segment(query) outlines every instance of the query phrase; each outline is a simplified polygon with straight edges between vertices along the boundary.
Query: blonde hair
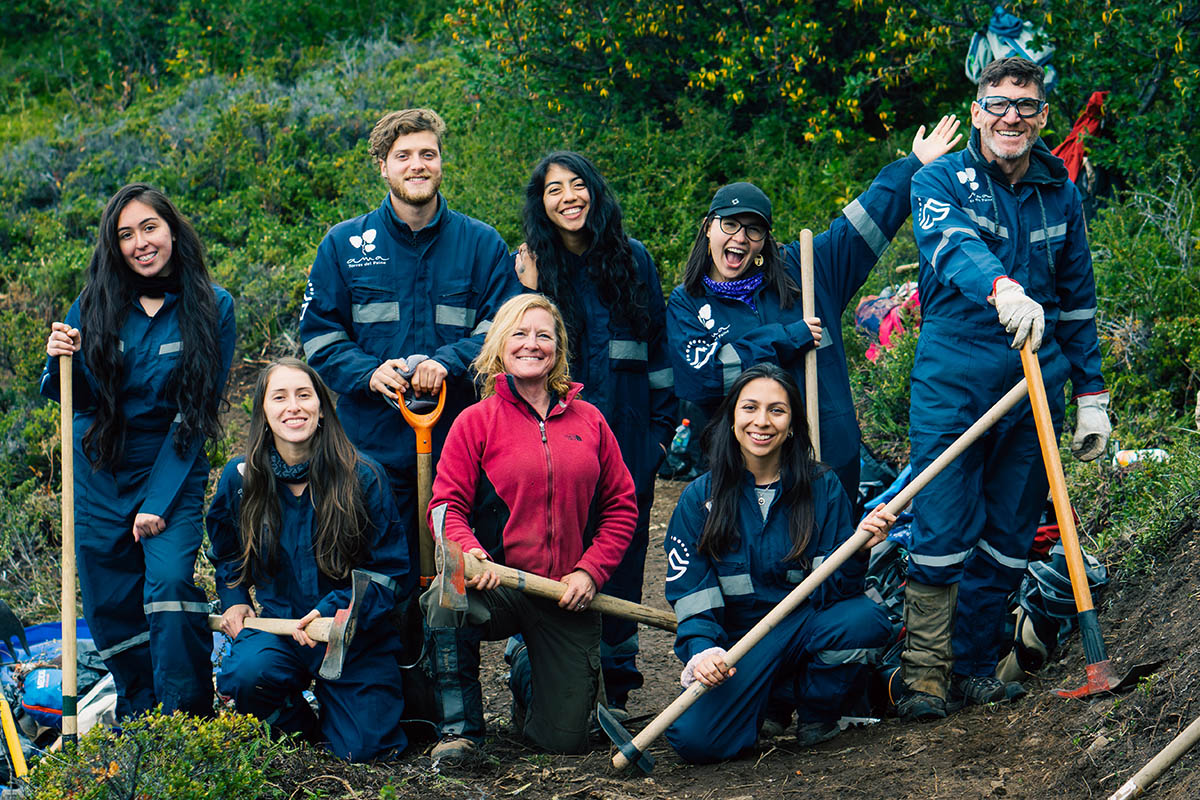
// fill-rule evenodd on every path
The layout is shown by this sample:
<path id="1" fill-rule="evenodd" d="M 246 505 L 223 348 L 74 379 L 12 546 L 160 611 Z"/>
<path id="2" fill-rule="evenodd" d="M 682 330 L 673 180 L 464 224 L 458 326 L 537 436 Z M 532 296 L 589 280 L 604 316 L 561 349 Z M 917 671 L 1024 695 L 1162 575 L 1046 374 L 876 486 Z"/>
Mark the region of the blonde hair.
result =
<path id="1" fill-rule="evenodd" d="M 434 110 L 426 108 L 413 108 L 391 112 L 381 118 L 374 127 L 369 138 L 369 152 L 376 160 L 385 161 L 391 148 L 398 137 L 422 131 L 429 131 L 435 135 L 440 152 L 447 128 L 445 122 Z"/>
<path id="2" fill-rule="evenodd" d="M 495 382 L 498 375 L 504 373 L 503 356 L 504 344 L 518 327 L 528 311 L 535 309 L 545 309 L 554 319 L 556 350 L 554 363 L 546 379 L 547 390 L 561 397 L 570 389 L 569 353 L 566 329 L 561 313 L 555 304 L 544 295 L 533 293 L 523 293 L 509 299 L 499 308 L 487 333 L 479 355 L 472 361 L 472 366 L 482 383 L 481 398 L 485 398 L 495 393 Z"/>

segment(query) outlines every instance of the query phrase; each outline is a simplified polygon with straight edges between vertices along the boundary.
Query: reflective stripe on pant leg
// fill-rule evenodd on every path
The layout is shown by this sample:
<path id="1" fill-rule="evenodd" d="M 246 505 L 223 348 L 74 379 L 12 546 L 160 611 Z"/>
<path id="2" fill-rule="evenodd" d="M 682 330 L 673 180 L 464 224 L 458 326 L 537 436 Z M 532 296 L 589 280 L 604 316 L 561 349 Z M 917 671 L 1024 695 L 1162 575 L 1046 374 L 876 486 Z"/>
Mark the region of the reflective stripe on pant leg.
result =
<path id="1" fill-rule="evenodd" d="M 802 632 L 801 647 L 792 659 L 805 665 L 797 683 L 797 712 L 801 722 L 833 722 L 847 712 L 863 710 L 855 707 L 864 705 L 868 666 L 886 645 L 893 631 L 885 611 L 863 594 L 838 602 L 816 613 Z"/>

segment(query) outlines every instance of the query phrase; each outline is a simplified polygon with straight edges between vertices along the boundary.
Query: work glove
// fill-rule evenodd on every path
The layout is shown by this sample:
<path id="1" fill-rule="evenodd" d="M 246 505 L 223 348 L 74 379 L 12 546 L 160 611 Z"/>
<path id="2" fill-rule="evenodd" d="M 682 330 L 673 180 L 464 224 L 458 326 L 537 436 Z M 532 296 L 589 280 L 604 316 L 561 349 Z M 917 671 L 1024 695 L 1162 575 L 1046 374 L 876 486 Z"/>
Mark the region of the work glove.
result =
<path id="1" fill-rule="evenodd" d="M 1085 395 L 1078 398 L 1078 406 L 1076 428 L 1072 444 L 1072 454 L 1081 461 L 1091 461 L 1104 453 L 1111 433 L 1111 426 L 1107 413 L 1110 397 L 1110 393 L 1106 391 L 1098 394 Z"/>
<path id="2" fill-rule="evenodd" d="M 689 660 L 682 671 L 680 681 L 682 687 L 686 689 L 698 679 L 695 676 L 694 671 L 701 659 L 714 654 L 724 657 L 726 649 L 718 647 L 712 647 L 701 651 L 693 656 Z"/>
<path id="3" fill-rule="evenodd" d="M 987 299 L 996 309 L 1000 323 L 1004 326 L 1007 332 L 1014 334 L 1012 349 L 1020 349 L 1028 337 L 1031 345 L 1031 350 L 1035 352 L 1039 349 L 1044 331 L 1044 310 L 1038 302 L 1027 296 L 1021 286 L 1010 278 L 1002 277 L 995 280 L 993 294 Z"/>

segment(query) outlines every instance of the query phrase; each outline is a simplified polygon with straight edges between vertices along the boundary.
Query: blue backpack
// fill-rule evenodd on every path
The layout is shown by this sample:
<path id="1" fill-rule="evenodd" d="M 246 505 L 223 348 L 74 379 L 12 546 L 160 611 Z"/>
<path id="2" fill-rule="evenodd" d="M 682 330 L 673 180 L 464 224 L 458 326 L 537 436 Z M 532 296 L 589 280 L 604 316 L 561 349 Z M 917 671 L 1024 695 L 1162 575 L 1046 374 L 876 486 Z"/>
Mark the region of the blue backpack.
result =
<path id="1" fill-rule="evenodd" d="M 1045 71 L 1045 87 L 1047 92 L 1051 91 L 1057 83 L 1057 72 L 1050 63 L 1055 50 L 1044 30 L 1036 27 L 1030 21 L 1023 21 L 1000 6 L 996 6 L 987 29 L 975 33 L 969 46 L 964 66 L 966 76 L 974 83 L 978 82 L 985 66 L 993 60 L 1009 57 L 1023 57 L 1043 67 Z"/>

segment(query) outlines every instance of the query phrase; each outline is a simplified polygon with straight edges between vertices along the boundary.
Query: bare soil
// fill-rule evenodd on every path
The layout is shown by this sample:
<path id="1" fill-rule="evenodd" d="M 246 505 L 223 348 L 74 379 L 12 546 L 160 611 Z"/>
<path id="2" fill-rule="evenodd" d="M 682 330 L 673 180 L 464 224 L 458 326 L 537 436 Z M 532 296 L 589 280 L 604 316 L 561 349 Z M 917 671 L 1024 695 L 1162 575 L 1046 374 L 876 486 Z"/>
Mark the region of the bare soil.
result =
<path id="1" fill-rule="evenodd" d="M 823 745 L 802 751 L 789 733 L 764 743 L 742 758 L 720 765 L 697 767 L 684 764 L 662 740 L 649 749 L 657 763 L 651 775 L 613 771 L 609 741 L 596 733 L 592 752 L 582 756 L 554 756 L 538 752 L 515 736 L 509 725 L 509 702 L 501 644 L 487 646 L 482 672 L 489 737 L 476 761 L 453 769 L 432 770 L 428 740 L 417 739 L 400 761 L 374 765 L 347 765 L 313 749 L 303 748 L 286 761 L 280 786 L 288 797 L 368 798 L 383 797 L 623 799 L 635 798 L 744 800 L 796 796 L 809 800 L 861 798 L 1028 798 L 1107 798 L 1200 713 L 1200 612 L 1200 528 L 1193 518 L 1178 531 L 1173 548 L 1149 572 L 1116 576 L 1102 606 L 1101 621 L 1109 656 L 1119 674 L 1135 663 L 1163 660 L 1161 669 L 1130 694 L 1068 701 L 1051 694 L 1053 687 L 1078 687 L 1085 681 L 1084 658 L 1076 637 L 1039 675 L 1028 680 L 1029 696 L 1013 704 L 971 708 L 933 724 L 910 724 L 891 719 L 850 731 Z M 672 634 L 643 627 L 639 663 L 647 684 L 630 698 L 631 731 L 635 733 L 677 696 L 680 665 L 672 651 Z M 669 518 L 683 484 L 659 481 L 652 519 L 644 602 L 667 609 L 662 590 L 666 564 L 661 545 Z M 1170 769 L 1147 795 L 1158 800 L 1200 799 L 1200 747 Z"/>

